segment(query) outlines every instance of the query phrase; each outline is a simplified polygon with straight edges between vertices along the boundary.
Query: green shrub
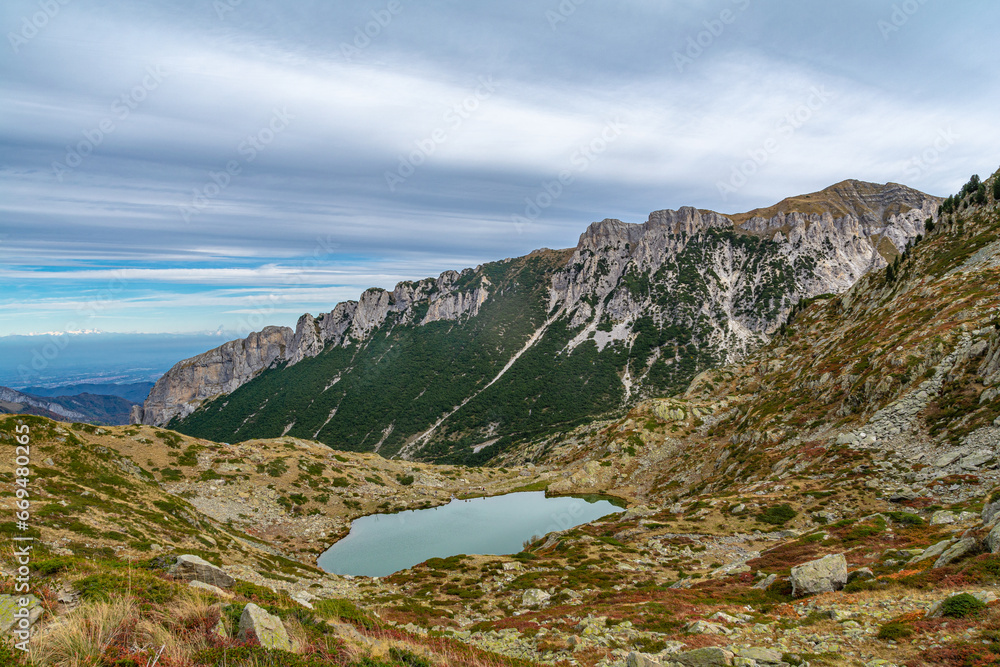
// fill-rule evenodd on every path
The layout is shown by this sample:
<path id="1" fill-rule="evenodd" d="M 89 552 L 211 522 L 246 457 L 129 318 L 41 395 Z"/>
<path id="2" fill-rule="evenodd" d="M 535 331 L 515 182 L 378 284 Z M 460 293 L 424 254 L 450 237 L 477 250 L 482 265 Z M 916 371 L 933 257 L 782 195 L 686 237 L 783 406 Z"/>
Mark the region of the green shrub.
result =
<path id="1" fill-rule="evenodd" d="M 430 661 L 425 658 L 405 649 L 401 649 L 393 646 L 390 650 L 390 657 L 396 662 L 405 667 L 431 667 Z"/>
<path id="2" fill-rule="evenodd" d="M 893 521 L 904 526 L 920 526 L 925 524 L 924 519 L 917 515 L 912 513 L 897 511 L 893 511 L 889 512 L 883 512 L 884 515 L 888 517 Z"/>
<path id="3" fill-rule="evenodd" d="M 370 629 L 375 627 L 375 621 L 347 599 L 327 599 L 312 602 L 315 612 L 324 618 L 334 620 L 341 620 Z"/>
<path id="4" fill-rule="evenodd" d="M 349 481 L 344 477 L 336 477 L 331 480 L 331 487 L 345 487 L 349 486 Z"/>
<path id="5" fill-rule="evenodd" d="M 0 665 L 8 665 L 12 666 L 17 665 L 24 664 L 22 658 L 23 652 L 16 650 L 5 641 L 0 641 Z"/>
<path id="6" fill-rule="evenodd" d="M 963 593 L 949 597 L 944 600 L 941 607 L 941 612 L 943 616 L 953 618 L 963 618 L 977 614 L 986 608 L 985 604 L 973 596 L 967 593 Z"/>
<path id="7" fill-rule="evenodd" d="M 913 629 L 908 625 L 897 621 L 893 621 L 882 625 L 876 637 L 883 640 L 896 640 L 908 637 L 913 634 Z"/>
<path id="8" fill-rule="evenodd" d="M 280 477 L 288 471 L 288 466 L 286 460 L 283 458 L 277 458 L 266 465 L 265 469 L 268 475 L 275 478 Z"/>
<path id="9" fill-rule="evenodd" d="M 231 647 L 210 648 L 200 651 L 193 656 L 193 662 L 200 667 L 320 667 L 330 664 L 316 656 L 302 656 L 279 650 L 268 650 L 258 646 L 237 646 Z"/>
<path id="10" fill-rule="evenodd" d="M 778 526 L 783 525 L 797 516 L 797 512 L 787 503 L 767 508 L 756 516 L 762 522 Z"/>
<path id="11" fill-rule="evenodd" d="M 74 557 L 59 556 L 53 558 L 36 561 L 32 564 L 33 569 L 39 574 L 43 576 L 49 576 L 63 571 L 69 568 L 78 561 Z"/>
<path id="12" fill-rule="evenodd" d="M 284 593 L 278 593 L 269 588 L 248 582 L 242 581 L 237 581 L 233 586 L 231 590 L 235 593 L 244 597 L 262 606 L 270 605 L 293 604 L 292 600 Z"/>
<path id="13" fill-rule="evenodd" d="M 104 572 L 88 576 L 75 582 L 75 587 L 83 600 L 94 601 L 109 601 L 113 599 L 131 596 L 137 599 L 141 605 L 161 606 L 174 598 L 178 590 L 178 586 L 144 570 L 134 570 L 130 572 Z"/>
<path id="14" fill-rule="evenodd" d="M 401 475 L 397 476 L 397 480 L 401 485 L 408 486 L 413 484 L 414 480 L 414 475 Z"/>

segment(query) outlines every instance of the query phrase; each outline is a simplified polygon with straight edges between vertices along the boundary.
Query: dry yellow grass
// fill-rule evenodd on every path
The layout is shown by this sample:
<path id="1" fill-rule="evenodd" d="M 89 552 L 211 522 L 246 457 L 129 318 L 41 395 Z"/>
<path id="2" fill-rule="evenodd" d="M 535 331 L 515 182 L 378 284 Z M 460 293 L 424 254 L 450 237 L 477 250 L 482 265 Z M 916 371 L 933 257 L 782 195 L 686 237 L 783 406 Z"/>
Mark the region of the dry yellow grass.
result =
<path id="1" fill-rule="evenodd" d="M 119 599 L 111 602 L 85 604 L 65 616 L 60 623 L 51 624 L 33 643 L 31 657 L 33 664 L 56 667 L 81 667 L 90 663 L 92 658 L 99 656 L 113 643 L 131 631 L 139 619 L 139 609 L 132 599 Z"/>

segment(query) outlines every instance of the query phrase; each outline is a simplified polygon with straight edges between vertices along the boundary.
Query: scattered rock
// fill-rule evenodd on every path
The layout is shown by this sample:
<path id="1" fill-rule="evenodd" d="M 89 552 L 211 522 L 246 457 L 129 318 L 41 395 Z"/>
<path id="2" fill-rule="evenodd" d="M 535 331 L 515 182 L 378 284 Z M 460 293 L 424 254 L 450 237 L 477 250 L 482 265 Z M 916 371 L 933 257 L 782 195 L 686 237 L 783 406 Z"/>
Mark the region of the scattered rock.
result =
<path id="1" fill-rule="evenodd" d="M 951 539 L 946 539 L 928 547 L 919 554 L 913 557 L 908 563 L 911 564 L 932 558 L 936 558 L 943 554 L 954 541 Z"/>
<path id="2" fill-rule="evenodd" d="M 198 581 L 222 588 L 228 588 L 234 585 L 235 579 L 214 565 L 195 555 L 182 555 L 177 558 L 176 563 L 168 570 L 168 574 L 178 579 L 188 581 Z"/>
<path id="3" fill-rule="evenodd" d="M 958 452 L 951 452 L 941 456 L 934 462 L 934 466 L 940 468 L 948 467 L 957 461 L 962 458 L 962 454 Z"/>
<path id="4" fill-rule="evenodd" d="M 766 577 L 760 581 L 755 584 L 752 588 L 760 590 L 765 590 L 777 580 L 777 574 L 771 574 Z"/>
<path id="5" fill-rule="evenodd" d="M 975 551 L 979 546 L 979 541 L 971 537 L 961 539 L 948 548 L 937 560 L 933 567 L 938 568 L 943 567 Z"/>
<path id="6" fill-rule="evenodd" d="M 692 634 L 721 635 L 731 635 L 733 631 L 726 627 L 716 623 L 711 623 L 703 620 L 699 620 L 688 624 L 685 628 L 685 632 Z"/>
<path id="7" fill-rule="evenodd" d="M 719 611 L 712 615 L 709 620 L 731 624 L 738 624 L 742 622 L 742 620 L 726 613 L 721 611 Z"/>
<path id="8" fill-rule="evenodd" d="M 256 638 L 260 645 L 267 649 L 276 649 L 286 651 L 291 651 L 291 642 L 284 626 L 278 617 L 270 614 L 255 604 L 250 602 L 244 609 L 239 624 L 238 639 L 244 640 L 250 638 Z"/>
<path id="9" fill-rule="evenodd" d="M 962 459 L 959 464 L 963 469 L 970 470 L 974 470 L 983 466 L 992 461 L 995 461 L 995 456 L 991 451 L 983 450 L 969 455 Z"/>
<path id="10" fill-rule="evenodd" d="M 618 521 L 622 521 L 622 522 L 651 515 L 655 513 L 655 511 L 644 505 L 640 505 L 635 507 L 630 508 L 619 516 Z"/>
<path id="11" fill-rule="evenodd" d="M 847 567 L 846 560 L 843 554 L 835 554 L 791 568 L 791 580 L 793 587 L 793 597 L 799 597 L 811 594 L 841 590 L 847 584 Z"/>
<path id="12" fill-rule="evenodd" d="M 945 510 L 935 511 L 930 520 L 930 525 L 944 525 L 956 523 L 956 517 L 952 512 Z"/>
<path id="13" fill-rule="evenodd" d="M 680 653 L 669 658 L 674 662 L 687 667 L 722 667 L 733 665 L 733 658 L 734 656 L 732 652 L 718 647 L 708 647 Z"/>
<path id="14" fill-rule="evenodd" d="M 732 650 L 736 657 L 755 661 L 758 665 L 777 665 L 783 663 L 783 657 L 781 652 L 776 650 L 756 647 L 748 647 L 744 648 L 733 648 Z"/>
<path id="15" fill-rule="evenodd" d="M 663 664 L 658 656 L 652 654 L 637 652 L 634 651 L 629 653 L 625 663 L 627 667 L 659 667 Z"/>
<path id="16" fill-rule="evenodd" d="M 551 595 L 545 591 L 536 588 L 532 588 L 524 591 L 521 602 L 522 606 L 531 607 L 535 607 L 540 606 L 548 601 L 551 597 Z"/>
<path id="17" fill-rule="evenodd" d="M 202 581 L 193 580 L 189 582 L 189 586 L 196 589 L 204 591 L 224 599 L 230 599 L 235 596 L 233 594 L 216 586 L 202 582 Z"/>

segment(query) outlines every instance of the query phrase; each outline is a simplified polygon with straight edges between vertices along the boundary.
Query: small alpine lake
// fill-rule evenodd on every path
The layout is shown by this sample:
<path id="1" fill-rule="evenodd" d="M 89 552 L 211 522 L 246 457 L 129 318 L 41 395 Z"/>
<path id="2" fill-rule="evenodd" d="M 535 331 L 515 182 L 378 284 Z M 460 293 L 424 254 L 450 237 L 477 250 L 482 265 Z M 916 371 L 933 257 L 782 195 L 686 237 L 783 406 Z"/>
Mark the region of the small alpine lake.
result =
<path id="1" fill-rule="evenodd" d="M 496 555 L 518 553 L 526 540 L 555 531 L 565 530 L 624 510 L 605 497 L 546 497 L 544 490 L 464 500 L 454 499 L 447 505 L 432 508 L 366 516 L 352 522 L 350 533 L 332 546 L 318 558 L 318 566 L 325 571 L 340 575 L 385 576 L 435 557 L 444 558 L 461 554 Z"/>

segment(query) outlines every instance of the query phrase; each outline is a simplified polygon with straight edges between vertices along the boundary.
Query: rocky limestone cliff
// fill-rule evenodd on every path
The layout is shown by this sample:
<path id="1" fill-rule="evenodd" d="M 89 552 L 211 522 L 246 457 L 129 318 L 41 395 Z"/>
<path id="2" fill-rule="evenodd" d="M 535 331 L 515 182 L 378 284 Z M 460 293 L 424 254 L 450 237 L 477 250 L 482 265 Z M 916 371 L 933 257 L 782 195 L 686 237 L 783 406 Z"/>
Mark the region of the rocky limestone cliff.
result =
<path id="1" fill-rule="evenodd" d="M 774 207 L 728 217 L 709 211 L 688 208 L 653 212 L 644 224 L 628 224 L 614 219 L 592 224 L 582 236 L 566 270 L 553 278 L 550 308 L 561 306 L 572 312 L 572 326 L 587 325 L 571 345 L 593 338 L 601 344 L 630 338 L 634 321 L 651 315 L 658 326 L 678 319 L 699 330 L 699 343 L 713 347 L 725 361 L 733 361 L 769 338 L 798 301 L 822 294 L 844 292 L 869 270 L 883 268 L 923 231 L 926 218 L 935 216 L 940 200 L 897 184 L 879 185 L 847 180 L 820 193 L 789 199 Z M 690 309 L 678 309 L 678 296 L 697 299 Z M 761 242 L 748 245 L 746 236 L 756 237 Z M 684 261 L 694 254 L 697 262 Z"/>
<path id="2" fill-rule="evenodd" d="M 608 219 L 591 225 L 582 235 L 571 258 L 562 269 L 550 274 L 549 311 L 567 315 L 569 329 L 581 329 L 565 347 L 568 352 L 592 339 L 600 352 L 610 344 L 626 344 L 631 359 L 622 379 L 627 400 L 633 394 L 632 383 L 656 375 L 653 392 L 690 381 L 693 367 L 737 359 L 770 337 L 799 300 L 825 293 L 845 291 L 870 269 L 883 267 L 922 230 L 925 218 L 933 216 L 941 200 L 896 184 L 880 185 L 848 180 L 819 193 L 788 199 L 774 207 L 731 216 L 688 207 L 654 212 L 643 225 Z M 303 314 L 294 330 L 273 327 L 176 365 L 155 386 L 142 408 L 136 408 L 132 421 L 159 426 L 192 413 L 205 399 L 232 392 L 272 365 L 293 366 L 330 348 L 362 344 L 383 324 L 421 326 L 432 322 L 474 319 L 491 296 L 499 297 L 481 266 L 422 280 L 399 283 L 392 292 L 374 288 L 322 315 Z M 639 332 L 665 331 L 658 342 L 641 341 L 642 351 L 633 351 Z"/>
<path id="3" fill-rule="evenodd" d="M 232 341 L 201 355 L 179 362 L 157 381 L 143 405 L 133 408 L 132 423 L 163 425 L 175 417 L 190 414 L 204 399 L 231 392 L 277 361 L 285 358 L 293 336 L 292 330 L 286 327 L 266 327 L 261 331 L 250 334 L 246 339 Z"/>
<path id="4" fill-rule="evenodd" d="M 307 313 L 299 318 L 294 331 L 286 327 L 268 327 L 241 340 L 232 341 L 201 355 L 179 362 L 157 381 L 143 405 L 133 407 L 132 423 L 161 426 L 190 414 L 206 399 L 230 393 L 272 366 L 283 363 L 292 366 L 307 358 L 316 356 L 329 346 L 347 347 L 363 341 L 391 315 L 399 315 L 402 323 L 419 324 L 475 316 L 489 295 L 489 281 L 483 276 L 466 286 L 461 281 L 474 277 L 475 270 L 467 269 L 462 272 L 446 271 L 438 277 L 399 283 L 392 292 L 376 288 L 367 289 L 358 300 L 340 303 L 330 312 L 315 317 Z"/>

